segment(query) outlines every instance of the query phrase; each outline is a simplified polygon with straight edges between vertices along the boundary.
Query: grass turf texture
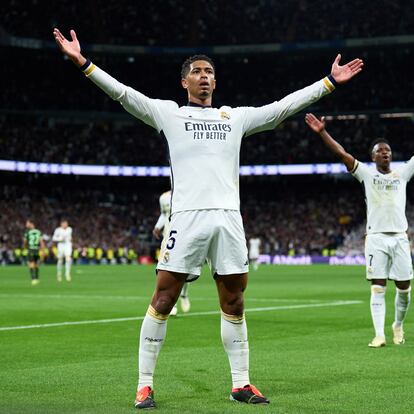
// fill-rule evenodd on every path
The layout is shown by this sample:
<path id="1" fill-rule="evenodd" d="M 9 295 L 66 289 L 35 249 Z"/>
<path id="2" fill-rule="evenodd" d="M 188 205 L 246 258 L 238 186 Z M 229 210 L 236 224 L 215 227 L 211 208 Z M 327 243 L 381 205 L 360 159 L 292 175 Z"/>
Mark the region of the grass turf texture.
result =
<path id="1" fill-rule="evenodd" d="M 386 330 L 389 346 L 379 349 L 369 349 L 367 345 L 373 334 L 369 312 L 369 285 L 365 282 L 363 267 L 305 266 L 301 267 L 263 266 L 255 273 L 251 272 L 245 307 L 257 309 L 247 313 L 251 355 L 251 381 L 272 401 L 270 406 L 239 405 L 228 400 L 231 384 L 228 362 L 220 340 L 220 314 L 170 318 L 166 342 L 159 357 L 155 378 L 155 395 L 159 413 L 392 413 L 412 413 L 414 378 L 412 374 L 414 342 L 414 319 L 409 313 L 405 328 L 408 339 L 404 347 L 392 345 L 391 328 L 395 287 L 390 283 L 388 288 Z M 141 321 L 129 321 L 5 331 L 0 331 L 0 413 L 14 414 L 85 413 L 134 413 L 133 403 L 137 372 L 137 345 Z M 0 327 L 144 316 L 154 284 L 154 268 L 147 266 L 74 266 L 72 283 L 56 283 L 54 267 L 43 266 L 40 273 L 41 285 L 31 287 L 27 269 L 23 267 L 0 267 Z M 189 287 L 193 313 L 218 310 L 214 282 L 205 271 L 200 279 Z M 349 305 L 256 311 L 262 307 L 315 306 L 341 300 L 362 301 Z"/>

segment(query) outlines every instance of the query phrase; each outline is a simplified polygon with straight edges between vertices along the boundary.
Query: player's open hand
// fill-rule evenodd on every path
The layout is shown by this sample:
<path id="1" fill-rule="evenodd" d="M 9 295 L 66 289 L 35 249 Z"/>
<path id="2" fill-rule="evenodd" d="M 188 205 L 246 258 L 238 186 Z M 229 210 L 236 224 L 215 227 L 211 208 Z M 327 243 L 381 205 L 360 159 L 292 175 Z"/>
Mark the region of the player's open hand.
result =
<path id="1" fill-rule="evenodd" d="M 56 28 L 54 28 L 53 33 L 55 40 L 61 51 L 76 63 L 79 59 L 81 55 L 80 53 L 81 51 L 80 44 L 77 38 L 75 31 L 73 30 L 70 31 L 71 41 L 67 40 L 60 31 Z"/>
<path id="2" fill-rule="evenodd" d="M 358 58 L 351 61 L 344 65 L 339 65 L 341 59 L 341 55 L 339 53 L 332 65 L 331 74 L 335 80 L 339 84 L 344 83 L 348 81 L 360 72 L 361 72 L 364 64 L 362 60 Z"/>
<path id="3" fill-rule="evenodd" d="M 307 113 L 305 117 L 305 121 L 310 128 L 315 132 L 319 134 L 320 133 L 325 129 L 325 116 L 320 119 L 318 119 L 315 115 L 311 113 Z"/>

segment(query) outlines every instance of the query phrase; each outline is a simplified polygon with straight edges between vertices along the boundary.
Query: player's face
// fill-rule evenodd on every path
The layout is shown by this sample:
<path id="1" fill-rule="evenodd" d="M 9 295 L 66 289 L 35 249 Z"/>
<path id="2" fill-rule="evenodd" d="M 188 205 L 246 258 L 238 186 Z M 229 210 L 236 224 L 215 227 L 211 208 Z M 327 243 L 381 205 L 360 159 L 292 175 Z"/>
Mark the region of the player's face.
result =
<path id="1" fill-rule="evenodd" d="M 62 221 L 61 223 L 61 227 L 64 229 L 66 229 L 68 226 L 68 222 L 66 221 Z"/>
<path id="2" fill-rule="evenodd" d="M 183 88 L 187 89 L 190 98 L 193 97 L 199 99 L 204 100 L 211 97 L 216 85 L 215 75 L 214 70 L 210 63 L 206 61 L 200 60 L 201 61 L 196 61 L 191 64 L 189 72 L 185 79 L 182 79 L 182 84 Z"/>
<path id="3" fill-rule="evenodd" d="M 392 153 L 391 149 L 389 145 L 385 143 L 379 143 L 374 146 L 374 147 L 372 151 L 372 160 L 376 163 L 377 167 L 389 167 L 390 164 L 392 159 Z"/>
<path id="4" fill-rule="evenodd" d="M 33 225 L 28 219 L 25 224 L 26 228 L 30 229 L 30 227 L 31 229 Z"/>

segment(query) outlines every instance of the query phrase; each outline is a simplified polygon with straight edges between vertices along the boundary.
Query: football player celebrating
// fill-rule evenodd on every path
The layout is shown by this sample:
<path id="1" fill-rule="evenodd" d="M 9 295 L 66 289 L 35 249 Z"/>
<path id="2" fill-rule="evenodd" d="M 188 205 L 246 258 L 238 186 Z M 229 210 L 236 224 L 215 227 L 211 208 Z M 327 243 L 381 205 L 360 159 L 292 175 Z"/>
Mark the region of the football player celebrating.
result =
<path id="1" fill-rule="evenodd" d="M 412 261 L 407 233 L 408 225 L 405 213 L 406 201 L 406 185 L 414 173 L 414 157 L 401 167 L 395 170 L 391 170 L 392 151 L 388 141 L 384 139 L 377 139 L 371 146 L 371 158 L 377 168 L 370 168 L 365 164 L 357 160 L 350 154 L 326 131 L 324 118 L 318 119 L 312 114 L 306 114 L 305 120 L 309 127 L 320 136 L 329 149 L 339 157 L 353 176 L 364 185 L 367 208 L 367 218 L 365 252 L 367 280 L 371 281 L 371 297 L 370 306 L 372 319 L 375 331 L 375 336 L 368 346 L 374 348 L 385 346 L 386 342 L 384 330 L 386 306 L 385 302 L 386 282 L 388 278 L 396 283 L 395 312 L 395 317 L 392 327 L 394 344 L 400 345 L 405 343 L 403 324 L 410 301 L 410 282 L 413 277 Z"/>
<path id="2" fill-rule="evenodd" d="M 229 360 L 233 384 L 230 400 L 254 404 L 268 404 L 269 400 L 265 397 L 251 384 L 249 376 L 249 350 L 243 300 L 248 278 L 248 255 L 239 202 L 239 155 L 242 138 L 260 131 L 272 129 L 288 117 L 333 91 L 338 84 L 348 81 L 362 70 L 363 63 L 359 58 L 340 66 L 340 54 L 334 61 L 330 75 L 301 90 L 295 92 L 278 101 L 261 107 L 212 107 L 212 96 L 216 86 L 216 71 L 213 61 L 205 55 L 196 55 L 189 58 L 183 63 L 181 73 L 181 84 L 188 96 L 188 105 L 180 107 L 174 101 L 153 99 L 119 82 L 82 55 L 76 33 L 71 30 L 71 40 L 66 39 L 58 29 L 54 29 L 54 37 L 62 52 L 78 66 L 88 78 L 135 117 L 157 130 L 167 141 L 169 149 L 172 182 L 171 217 L 168 239 L 162 249 L 157 267 L 158 272 L 155 290 L 141 329 L 139 353 L 139 376 L 135 408 L 142 409 L 155 407 L 153 388 L 153 376 L 158 355 L 166 337 L 167 320 L 185 282 L 200 275 L 203 264 L 207 260 L 217 286 L 221 312 L 221 331 L 222 341 Z"/>

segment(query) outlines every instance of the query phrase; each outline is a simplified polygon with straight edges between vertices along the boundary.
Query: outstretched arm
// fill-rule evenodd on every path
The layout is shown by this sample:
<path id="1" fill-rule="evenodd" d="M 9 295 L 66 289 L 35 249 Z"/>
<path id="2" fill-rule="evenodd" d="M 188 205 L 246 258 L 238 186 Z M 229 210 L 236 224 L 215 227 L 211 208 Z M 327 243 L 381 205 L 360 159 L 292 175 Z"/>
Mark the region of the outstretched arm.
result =
<path id="1" fill-rule="evenodd" d="M 310 128 L 316 133 L 320 135 L 325 144 L 333 153 L 337 155 L 346 166 L 350 172 L 354 167 L 355 160 L 353 156 L 345 151 L 345 149 L 326 131 L 325 126 L 325 118 L 323 117 L 319 120 L 316 116 L 311 113 L 307 113 L 305 117 L 305 121 Z"/>
<path id="2" fill-rule="evenodd" d="M 133 89 L 121 83 L 99 68 L 81 54 L 81 47 L 74 30 L 70 30 L 71 40 L 66 39 L 56 27 L 52 32 L 56 42 L 61 51 L 78 67 L 82 70 L 85 75 L 108 95 L 114 100 L 118 101 L 127 111 L 137 118 L 160 131 L 163 126 L 163 121 L 165 112 L 172 104 L 176 107 L 177 105 L 168 101 L 163 101 L 152 99 Z"/>
<path id="3" fill-rule="evenodd" d="M 361 59 L 355 59 L 344 65 L 340 65 L 341 56 L 339 53 L 332 64 L 330 75 L 311 85 L 288 95 L 279 101 L 276 101 L 268 105 L 256 108 L 246 108 L 245 116 L 244 131 L 247 136 L 261 131 L 273 129 L 285 119 L 300 111 L 334 90 L 338 84 L 345 83 L 361 72 L 364 64 Z"/>

